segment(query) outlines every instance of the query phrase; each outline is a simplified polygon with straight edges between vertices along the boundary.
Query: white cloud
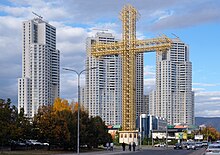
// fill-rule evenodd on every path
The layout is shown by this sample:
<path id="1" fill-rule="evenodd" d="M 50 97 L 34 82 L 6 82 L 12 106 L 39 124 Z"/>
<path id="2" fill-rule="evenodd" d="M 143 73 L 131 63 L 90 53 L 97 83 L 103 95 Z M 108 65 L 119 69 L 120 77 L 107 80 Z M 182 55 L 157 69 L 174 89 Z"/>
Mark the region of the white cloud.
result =
<path id="1" fill-rule="evenodd" d="M 214 101 L 216 101 L 214 100 L 220 101 L 220 97 L 211 97 L 210 99 Z"/>
<path id="2" fill-rule="evenodd" d="M 16 1 L 14 0 L 12 1 L 13 5 L 11 6 L 5 6 L 1 5 L 1 10 L 2 10 L 6 13 L 11 16 L 18 17 L 33 18 L 35 15 L 31 13 L 34 12 L 43 17 L 44 19 L 49 20 L 61 20 L 69 19 L 71 16 L 63 6 L 62 8 L 62 3 L 61 1 L 51 2 L 53 1 L 34 0 L 30 0 L 32 1 L 26 0 L 22 0 Z"/>
<path id="3" fill-rule="evenodd" d="M 157 20 L 156 18 L 155 23 L 160 21 L 161 20 L 169 17 L 173 15 L 174 11 L 170 10 L 158 10 L 154 12 L 151 16 L 153 17 L 157 17 Z"/>
<path id="4" fill-rule="evenodd" d="M 145 67 L 144 65 L 144 94 L 148 94 L 150 92 L 155 89 L 156 80 L 155 77 L 156 73 L 155 75 L 156 70 L 155 72 L 155 66 L 146 65 Z"/>
<path id="5" fill-rule="evenodd" d="M 118 17 L 120 11 L 124 4 L 129 3 L 133 5 L 138 9 L 142 16 L 137 24 L 138 28 L 137 37 L 139 39 L 144 39 L 145 35 L 141 32 L 144 30 L 144 33 L 148 29 L 160 31 L 161 30 L 172 28 L 180 28 L 203 23 L 207 23 L 215 21 L 219 21 L 220 17 L 219 10 L 220 2 L 215 0 L 195 0 L 191 1 L 161 0 L 157 0 L 153 1 L 149 0 L 128 0 L 124 1 L 108 0 L 103 1 L 97 0 L 90 1 L 84 0 L 64 0 L 66 1 L 58 0 L 10 0 L 12 5 L 8 6 L 0 4 L 0 12 L 5 15 L 0 15 L 0 50 L 1 54 L 0 59 L 0 83 L 1 87 L 0 92 L 0 98 L 11 97 L 16 103 L 17 97 L 17 78 L 21 76 L 21 39 L 22 21 L 31 19 L 35 16 L 31 13 L 33 11 L 42 16 L 46 20 L 57 28 L 57 49 L 59 49 L 61 53 L 61 67 L 69 67 L 80 70 L 85 68 L 85 55 L 86 57 L 85 40 L 87 36 L 94 36 L 95 32 L 93 28 L 108 29 L 108 32 L 113 33 L 117 39 L 121 39 L 121 30 L 122 28 L 120 19 Z M 218 107 L 220 92 L 208 92 L 205 87 L 213 87 L 217 84 L 193 83 L 194 87 L 198 86 L 201 88 L 194 88 L 196 100 L 196 111 L 200 111 L 196 115 L 200 113 L 210 105 L 217 109 Z M 77 98 L 77 85 L 76 78 L 73 74 L 65 72 L 61 70 L 61 96 L 68 99 Z M 144 81 L 145 91 L 151 91 L 155 86 L 155 66 L 145 66 Z M 82 76 L 82 86 L 84 84 Z M 207 110 L 206 113 L 213 112 Z"/>
<path id="6" fill-rule="evenodd" d="M 209 92 L 200 92 L 196 93 L 196 96 L 202 96 L 200 97 L 209 96 L 220 96 L 220 91 L 211 91 Z"/>
<path id="7" fill-rule="evenodd" d="M 8 16 L 0 16 L 0 54 L 0 87 L 1 85 L 0 92 L 0 98 L 6 99 L 7 98 L 11 98 L 14 104 L 15 103 L 16 105 L 17 95 L 17 78 L 22 75 L 21 74 L 21 23 L 22 19 Z"/>
<path id="8" fill-rule="evenodd" d="M 220 117 L 220 114 L 218 109 L 220 109 L 220 92 L 216 91 L 203 91 L 199 92 L 196 92 L 195 95 L 195 114 L 196 116 L 211 117 Z"/>
<path id="9" fill-rule="evenodd" d="M 218 1 L 219 2 L 212 0 L 205 0 L 201 1 L 195 1 L 194 5 L 191 4 L 193 3 L 186 3 L 186 5 L 183 5 L 179 4 L 183 7 L 177 7 L 173 9 L 178 9 L 171 15 L 173 16 L 166 16 L 166 18 L 163 18 L 150 26 L 150 29 L 153 30 L 161 30 L 173 28 L 181 28 L 188 27 L 194 25 L 202 24 L 203 23 L 207 23 L 215 21 L 220 21 L 220 16 L 219 12 L 220 2 Z"/>
<path id="10" fill-rule="evenodd" d="M 112 33 L 118 41 L 119 40 L 121 39 L 120 27 L 121 29 L 121 24 L 117 23 L 119 24 L 117 24 L 113 22 L 106 22 L 104 23 L 97 23 L 91 24 L 89 28 L 87 29 L 89 29 L 88 36 L 93 37 L 97 34 L 95 33 L 102 31 L 100 32 Z"/>
<path id="11" fill-rule="evenodd" d="M 192 88 L 192 91 L 196 92 L 200 92 L 205 90 L 207 89 L 201 88 Z"/>
<path id="12" fill-rule="evenodd" d="M 144 81 L 144 94 L 148 94 L 150 92 L 155 89 L 155 78 L 145 78 Z"/>
<path id="13" fill-rule="evenodd" d="M 155 68 L 155 66 L 151 66 L 147 65 L 148 66 L 144 66 L 144 76 L 147 77 L 155 77 L 156 73 Z"/>
<path id="14" fill-rule="evenodd" d="M 26 12 L 31 12 L 31 8 L 27 7 L 17 7 L 5 6 L 7 7 L 2 7 L 2 10 L 7 13 L 11 16 L 16 17 L 23 17 L 28 13 Z"/>
<path id="15" fill-rule="evenodd" d="M 195 113 L 196 116 L 205 117 L 220 117 L 220 110 L 203 110 L 199 111 L 196 111 L 196 115 Z"/>
<path id="16" fill-rule="evenodd" d="M 192 83 L 193 86 L 201 86 L 210 87 L 219 86 L 219 84 L 207 83 Z"/>

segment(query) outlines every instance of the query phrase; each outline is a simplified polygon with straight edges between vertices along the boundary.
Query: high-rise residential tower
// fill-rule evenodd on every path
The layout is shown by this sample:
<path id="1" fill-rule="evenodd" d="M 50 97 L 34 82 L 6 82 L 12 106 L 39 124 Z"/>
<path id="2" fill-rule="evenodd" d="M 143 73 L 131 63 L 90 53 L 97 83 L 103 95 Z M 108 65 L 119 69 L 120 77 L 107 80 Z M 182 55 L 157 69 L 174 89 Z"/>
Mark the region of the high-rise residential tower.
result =
<path id="1" fill-rule="evenodd" d="M 21 108 L 24 108 L 24 112 L 27 117 L 33 117 L 37 112 L 39 107 L 45 105 L 49 105 L 53 104 L 55 98 L 59 97 L 60 81 L 60 55 L 59 50 L 56 49 L 56 28 L 48 23 L 43 21 L 41 17 L 38 17 L 28 21 L 24 21 L 22 27 L 22 78 L 18 78 L 18 111 L 20 112 Z"/>
<path id="2" fill-rule="evenodd" d="M 175 39 L 173 39 L 172 48 L 168 52 L 162 53 L 157 53 L 156 56 L 156 93 L 157 94 L 153 95 L 153 99 L 156 95 L 156 102 L 154 101 L 155 105 L 151 106 L 151 110 L 150 114 L 154 114 L 154 115 L 166 118 L 170 124 L 175 124 L 179 123 L 186 124 L 194 124 L 194 96 L 192 90 L 192 64 L 189 59 L 189 47 L 178 38 Z"/>
<path id="3" fill-rule="evenodd" d="M 101 42 L 108 43 L 117 42 L 114 36 L 110 33 L 98 32 L 95 37 L 87 38 L 87 55 L 86 68 L 99 67 L 96 69 L 88 70 L 86 74 L 86 78 L 85 97 L 84 107 L 88 110 L 90 116 L 101 116 L 105 123 L 109 125 L 114 125 L 122 123 L 122 61 L 120 55 L 116 55 L 104 56 L 98 59 L 91 56 L 91 45 L 95 42 Z M 143 55 L 139 55 L 136 59 L 137 60 L 137 65 L 136 70 L 137 68 L 136 95 L 136 100 L 137 110 L 141 109 L 140 103 L 144 104 L 143 103 Z"/>
<path id="4" fill-rule="evenodd" d="M 136 101 L 135 99 L 136 103 L 136 119 L 142 114 L 146 114 L 147 112 L 146 104 L 144 100 L 144 76 L 143 72 L 144 74 L 144 70 L 143 63 L 144 65 L 143 53 L 140 53 L 136 55 Z"/>

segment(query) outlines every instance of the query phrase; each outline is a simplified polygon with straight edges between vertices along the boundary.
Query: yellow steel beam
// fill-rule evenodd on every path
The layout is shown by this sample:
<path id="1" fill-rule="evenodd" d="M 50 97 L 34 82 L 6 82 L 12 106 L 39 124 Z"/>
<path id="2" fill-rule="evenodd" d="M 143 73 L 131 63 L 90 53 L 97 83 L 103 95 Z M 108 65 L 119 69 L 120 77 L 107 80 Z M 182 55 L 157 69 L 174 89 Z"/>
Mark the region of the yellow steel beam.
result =
<path id="1" fill-rule="evenodd" d="M 136 22 L 139 16 L 138 11 L 134 7 L 130 5 L 126 5 L 122 10 L 120 14 L 121 15 L 120 19 L 122 20 L 123 31 L 122 36 L 122 41 L 120 42 L 104 44 L 105 43 L 96 43 L 92 45 L 91 50 L 92 55 L 98 57 L 108 55 L 121 54 L 122 58 L 122 70 L 123 74 L 122 83 L 122 110 L 122 131 L 132 131 L 136 130 L 135 125 L 135 111 L 136 113 L 135 104 L 136 80 L 135 67 L 136 69 L 135 55 L 138 53 L 148 52 L 155 51 L 167 51 L 171 46 L 171 41 L 168 37 L 164 36 L 152 39 L 142 40 L 136 40 Z"/>
<path id="2" fill-rule="evenodd" d="M 121 52 L 122 50 L 123 44 L 122 42 L 108 43 L 107 44 L 99 42 L 100 43 L 92 44 L 92 49 L 91 47 L 92 51 L 91 54 L 94 56 L 98 57 L 99 56 L 110 55 L 121 54 L 120 50 Z"/>

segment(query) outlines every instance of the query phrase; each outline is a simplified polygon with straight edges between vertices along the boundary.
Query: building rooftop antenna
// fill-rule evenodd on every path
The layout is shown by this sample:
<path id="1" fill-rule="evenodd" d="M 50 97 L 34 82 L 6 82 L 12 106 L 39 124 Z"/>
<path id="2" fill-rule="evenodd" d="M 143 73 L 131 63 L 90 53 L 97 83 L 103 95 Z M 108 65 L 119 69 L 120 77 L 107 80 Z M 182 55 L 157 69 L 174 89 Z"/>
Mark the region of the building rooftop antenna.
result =
<path id="1" fill-rule="evenodd" d="M 179 38 L 176 34 L 172 33 L 171 34 L 177 38 Z"/>
<path id="2" fill-rule="evenodd" d="M 39 18 L 42 19 L 43 17 L 32 11 L 33 14 Z"/>

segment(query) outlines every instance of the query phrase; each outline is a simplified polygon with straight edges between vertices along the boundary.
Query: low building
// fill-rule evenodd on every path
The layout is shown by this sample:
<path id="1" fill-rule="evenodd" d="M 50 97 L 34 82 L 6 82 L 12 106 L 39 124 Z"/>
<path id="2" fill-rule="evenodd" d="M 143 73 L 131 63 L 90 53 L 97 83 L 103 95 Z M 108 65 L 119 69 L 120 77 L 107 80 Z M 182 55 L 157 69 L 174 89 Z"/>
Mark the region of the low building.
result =
<path id="1" fill-rule="evenodd" d="M 143 138 L 145 137 L 150 138 L 151 136 L 152 131 L 157 130 L 167 131 L 166 130 L 167 122 L 165 118 L 163 118 L 155 116 L 145 114 L 141 114 L 140 117 L 137 118 L 136 122 L 136 126 L 139 130 L 140 133 L 141 131 L 141 137 Z"/>
<path id="2" fill-rule="evenodd" d="M 106 127 L 108 128 L 108 132 L 109 133 L 110 133 L 113 139 L 115 139 L 117 135 L 117 133 L 121 127 L 121 125 L 112 125 L 114 126 L 110 125 Z"/>

